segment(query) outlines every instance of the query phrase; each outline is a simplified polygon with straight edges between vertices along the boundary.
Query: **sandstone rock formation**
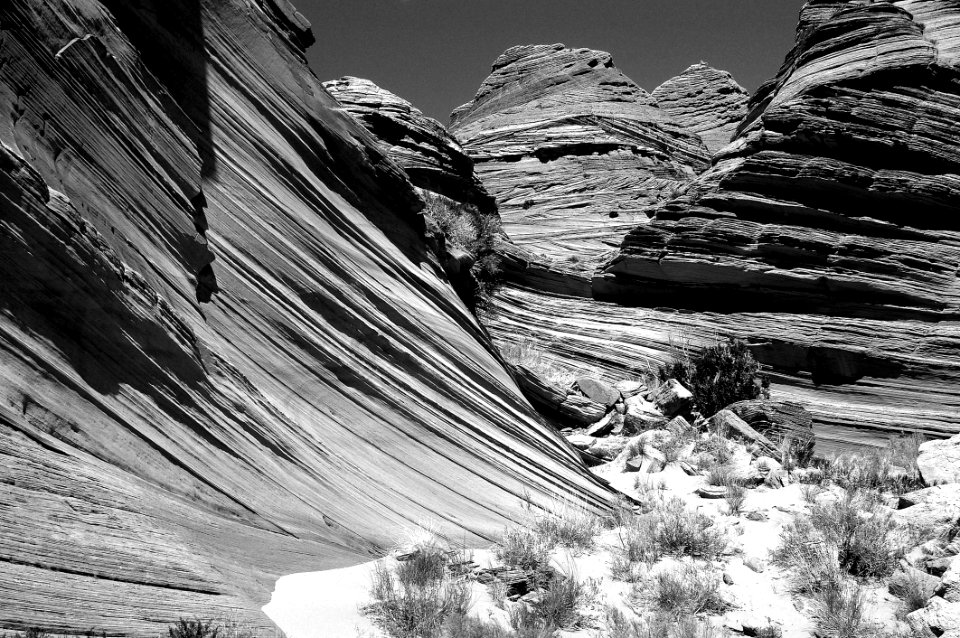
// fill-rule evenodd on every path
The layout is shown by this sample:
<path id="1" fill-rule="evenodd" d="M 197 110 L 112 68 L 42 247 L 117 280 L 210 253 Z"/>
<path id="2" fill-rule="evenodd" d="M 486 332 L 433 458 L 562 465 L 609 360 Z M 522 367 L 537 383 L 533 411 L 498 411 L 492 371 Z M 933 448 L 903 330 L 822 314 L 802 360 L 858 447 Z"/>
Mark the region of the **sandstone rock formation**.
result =
<path id="1" fill-rule="evenodd" d="M 426 116 L 407 101 L 365 79 L 346 77 L 339 80 L 324 82 L 323 86 L 349 113 L 363 124 L 379 142 L 380 146 L 389 157 L 403 168 L 415 186 L 444 196 L 458 202 L 475 205 L 483 214 L 493 214 L 496 206 L 494 199 L 488 194 L 474 172 L 473 162 L 464 152 L 458 143 L 439 122 Z"/>
<path id="2" fill-rule="evenodd" d="M 771 368 L 773 398 L 806 406 L 825 452 L 834 444 L 879 443 L 889 434 L 909 429 L 937 437 L 956 433 L 960 427 L 960 231 L 952 213 L 960 202 L 960 150 L 954 124 L 960 112 L 960 14 L 953 2 L 812 2 L 802 11 L 797 43 L 778 75 L 755 94 L 734 141 L 713 158 L 713 166 L 674 198 L 643 213 L 614 256 L 588 284 L 581 273 L 520 260 L 509 263 L 510 286 L 502 290 L 487 325 L 496 341 L 536 340 L 550 357 L 575 372 L 581 366 L 600 370 L 610 382 L 646 372 L 671 356 L 678 343 L 696 347 L 728 335 L 746 339 L 758 360 Z M 484 168 L 483 145 L 467 141 L 464 148 L 478 155 L 478 173 L 499 201 L 510 181 Z M 530 233 L 510 223 L 510 197 L 501 201 L 507 232 L 522 244 Z M 698 116 L 698 109 L 669 107 L 675 118 Z M 453 130 L 471 130 L 458 112 Z M 552 179 L 567 185 L 572 179 L 558 170 Z"/>
<path id="3" fill-rule="evenodd" d="M 454 111 L 450 129 L 476 164 L 477 173 L 490 193 L 496 197 L 505 231 L 517 245 L 555 260 L 565 261 L 581 270 L 602 260 L 629 229 L 647 218 L 642 209 L 676 190 L 706 166 L 709 154 L 698 135 L 684 129 L 656 105 L 656 100 L 617 69 L 610 54 L 588 49 L 570 49 L 560 44 L 512 47 L 494 62 L 491 75 L 484 81 L 473 100 Z"/>
<path id="4" fill-rule="evenodd" d="M 383 551 L 407 527 L 431 518 L 459 540 L 487 537 L 521 515 L 522 492 L 539 502 L 568 497 L 601 508 L 607 490 L 586 472 L 575 452 L 538 418 L 493 354 L 479 326 L 449 288 L 424 241 L 421 203 L 405 174 L 326 92 L 305 66 L 301 49 L 313 36 L 287 1 L 28 0 L 0 6 L 0 394 L 0 626 L 155 636 L 177 617 L 258 616 L 278 574 L 347 565 Z"/>
<path id="5" fill-rule="evenodd" d="M 681 74 L 663 83 L 651 93 L 659 108 L 687 130 L 699 134 L 711 155 L 728 144 L 733 137 L 740 122 L 746 114 L 750 94 L 736 82 L 728 72 L 715 69 L 703 63 L 698 63 L 690 67 Z"/>

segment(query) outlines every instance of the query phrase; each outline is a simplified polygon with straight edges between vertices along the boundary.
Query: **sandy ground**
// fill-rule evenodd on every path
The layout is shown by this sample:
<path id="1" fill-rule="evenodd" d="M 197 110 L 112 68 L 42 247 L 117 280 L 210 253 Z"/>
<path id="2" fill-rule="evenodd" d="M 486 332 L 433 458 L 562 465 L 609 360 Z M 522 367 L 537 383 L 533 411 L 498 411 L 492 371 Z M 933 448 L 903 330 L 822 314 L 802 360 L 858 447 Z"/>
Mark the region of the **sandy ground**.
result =
<path id="1" fill-rule="evenodd" d="M 706 482 L 702 476 L 689 476 L 673 464 L 660 473 L 647 475 L 643 478 L 662 491 L 665 497 L 676 496 L 682 498 L 690 509 L 701 510 L 729 529 L 735 551 L 714 564 L 717 570 L 727 574 L 733 582 L 724 586 L 737 602 L 737 609 L 713 618 L 714 622 L 737 630 L 742 625 L 778 624 L 782 629 L 784 638 L 807 638 L 812 636 L 816 611 L 810 604 L 791 594 L 789 576 L 770 562 L 770 553 L 778 545 L 781 528 L 809 508 L 798 483 L 779 489 L 760 487 L 749 491 L 743 516 L 728 517 L 726 501 L 700 498 L 694 491 Z M 385 635 L 361 614 L 360 607 L 368 602 L 374 562 L 343 569 L 288 575 L 278 581 L 270 603 L 262 609 L 291 638 L 381 638 Z M 555 567 L 582 580 L 593 579 L 597 593 L 595 600 L 584 612 L 583 628 L 560 633 L 563 638 L 585 638 L 600 635 L 605 604 L 629 609 L 630 584 L 613 580 L 610 574 L 612 551 L 618 544 L 618 532 L 614 530 L 599 535 L 595 549 L 586 554 L 575 554 L 561 548 L 552 554 Z M 868 619 L 891 626 L 898 601 L 879 584 L 868 589 Z M 508 626 L 508 612 L 496 606 L 485 586 L 474 583 L 472 615 Z M 636 494 L 637 473 L 620 473 L 617 468 L 609 466 L 596 469 L 616 487 L 627 494 Z M 493 553 L 486 548 L 473 551 L 473 561 L 482 567 L 495 565 Z M 749 520 L 745 514 L 752 511 L 763 512 L 766 520 Z M 820 498 L 832 498 L 826 491 Z"/>

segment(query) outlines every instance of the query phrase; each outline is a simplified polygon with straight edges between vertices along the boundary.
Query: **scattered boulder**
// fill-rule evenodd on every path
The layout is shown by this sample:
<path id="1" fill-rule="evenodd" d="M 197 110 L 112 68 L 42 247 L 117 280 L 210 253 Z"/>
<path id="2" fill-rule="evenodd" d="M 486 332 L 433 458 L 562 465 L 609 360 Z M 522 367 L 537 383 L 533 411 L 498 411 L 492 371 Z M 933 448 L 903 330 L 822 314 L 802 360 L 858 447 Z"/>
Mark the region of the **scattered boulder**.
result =
<path id="1" fill-rule="evenodd" d="M 650 445 L 644 445 L 640 454 L 634 458 L 627 461 L 625 465 L 626 471 L 637 472 L 645 474 L 656 473 L 662 471 L 666 464 L 666 459 L 661 451 Z"/>
<path id="2" fill-rule="evenodd" d="M 723 583 L 729 586 L 734 584 L 734 580 L 730 574 L 726 572 L 724 572 L 722 576 Z"/>
<path id="3" fill-rule="evenodd" d="M 923 635 L 929 635 L 931 631 L 935 636 L 941 636 L 951 631 L 960 631 L 960 603 L 950 602 L 940 597 L 934 596 L 924 608 L 910 613 L 906 618 L 912 630 Z"/>
<path id="4" fill-rule="evenodd" d="M 611 412 L 589 427 L 586 432 L 587 436 L 600 437 L 610 434 L 614 427 L 614 418 L 615 412 Z"/>
<path id="5" fill-rule="evenodd" d="M 920 445 L 917 465 L 924 483 L 928 485 L 934 485 L 950 483 L 960 483 L 960 434 L 949 439 L 928 441 Z"/>
<path id="6" fill-rule="evenodd" d="M 761 448 L 768 452 L 773 453 L 777 452 L 777 447 L 768 439 L 754 429 L 742 419 L 730 410 L 724 409 L 712 416 L 709 421 L 709 426 L 723 435 L 728 436 L 737 436 L 743 439 L 759 444 Z"/>
<path id="7" fill-rule="evenodd" d="M 773 489 L 780 489 L 790 484 L 789 474 L 782 469 L 778 469 L 770 472 L 764 480 L 764 485 L 765 485 Z"/>
<path id="8" fill-rule="evenodd" d="M 943 577 L 953 564 L 955 556 L 942 556 L 940 557 L 933 557 L 925 558 L 922 562 L 923 569 L 928 573 L 938 578 Z"/>
<path id="9" fill-rule="evenodd" d="M 688 430 L 692 427 L 688 421 L 682 416 L 676 416 L 667 423 L 666 429 L 674 433 L 683 432 Z"/>
<path id="10" fill-rule="evenodd" d="M 629 441 L 623 437 L 607 437 L 598 439 L 597 442 L 585 451 L 592 455 L 609 461 L 614 459 L 623 452 Z"/>
<path id="11" fill-rule="evenodd" d="M 953 603 L 960 603 L 960 557 L 954 555 L 948 568 L 943 575 L 942 579 L 936 591 L 937 595 Z"/>
<path id="12" fill-rule="evenodd" d="M 671 418 L 681 413 L 689 412 L 693 405 L 693 397 L 692 393 L 675 379 L 670 379 L 661 384 L 654 394 L 654 401 L 664 416 Z"/>
<path id="13" fill-rule="evenodd" d="M 621 398 L 620 392 L 614 388 L 600 380 L 588 377 L 581 377 L 576 380 L 576 384 L 580 391 L 588 398 L 595 402 L 603 405 L 608 409 L 613 407 Z"/>
<path id="14" fill-rule="evenodd" d="M 812 426 L 813 422 L 812 416 L 801 404 L 790 402 L 780 402 L 763 399 L 739 401 L 726 408 L 742 419 L 756 431 L 778 444 L 790 440 L 789 449 L 792 456 L 803 465 L 812 460 L 816 439 Z"/>
<path id="15" fill-rule="evenodd" d="M 927 573 L 919 569 L 907 565 L 903 565 L 892 575 L 888 588 L 890 593 L 901 598 L 906 597 L 916 584 L 919 584 L 927 599 L 931 598 L 934 594 L 940 582 L 938 578 Z"/>
<path id="16" fill-rule="evenodd" d="M 593 446 L 597 441 L 596 437 L 580 434 L 575 434 L 568 437 L 566 440 L 577 449 L 585 450 Z"/>
<path id="17" fill-rule="evenodd" d="M 718 499 L 725 498 L 727 493 L 727 488 L 724 486 L 704 485 L 696 490 L 697 495 L 707 499 Z"/>
<path id="18" fill-rule="evenodd" d="M 645 391 L 646 387 L 644 383 L 640 381 L 631 381 L 623 380 L 616 383 L 615 387 L 620 393 L 624 400 L 628 399 L 634 396 L 639 395 Z"/>
<path id="19" fill-rule="evenodd" d="M 580 423 L 588 424 L 592 424 L 603 418 L 607 411 L 604 405 L 593 401 L 588 398 L 575 394 L 568 394 L 564 400 L 559 406 L 558 412 L 561 416 Z"/>
<path id="20" fill-rule="evenodd" d="M 757 573 L 763 573 L 766 567 L 764 562 L 758 558 L 752 557 L 747 557 L 744 561 L 744 565 L 753 571 Z"/>
<path id="21" fill-rule="evenodd" d="M 624 402 L 626 410 L 624 417 L 625 428 L 629 431 L 634 432 L 642 432 L 646 430 L 663 427 L 667 423 L 667 419 L 657 408 L 655 404 L 647 401 L 640 395 L 635 395 Z"/>

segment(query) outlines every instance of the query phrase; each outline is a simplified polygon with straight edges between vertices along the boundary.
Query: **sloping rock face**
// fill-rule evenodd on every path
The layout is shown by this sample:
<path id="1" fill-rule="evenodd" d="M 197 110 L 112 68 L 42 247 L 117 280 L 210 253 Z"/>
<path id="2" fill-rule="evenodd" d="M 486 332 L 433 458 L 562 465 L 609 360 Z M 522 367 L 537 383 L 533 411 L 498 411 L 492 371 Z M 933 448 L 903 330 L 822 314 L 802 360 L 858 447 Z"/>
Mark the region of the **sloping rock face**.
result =
<path id="1" fill-rule="evenodd" d="M 304 64 L 301 47 L 312 38 L 301 17 L 286 1 L 30 0 L 0 7 L 0 394 L 0 626 L 155 636 L 176 618 L 235 616 L 257 622 L 278 575 L 350 564 L 383 551 L 414 523 L 435 519 L 449 535 L 475 543 L 521 517 L 525 490 L 538 502 L 567 497 L 600 508 L 607 491 L 586 473 L 575 452 L 544 424 L 491 353 L 478 325 L 447 285 L 424 241 L 420 201 L 403 173 L 323 89 Z"/>
<path id="2" fill-rule="evenodd" d="M 324 82 L 323 86 L 350 114 L 361 122 L 379 142 L 385 153 L 406 171 L 414 185 L 441 195 L 458 202 L 475 205 L 484 215 L 495 212 L 496 204 L 475 174 L 473 162 L 456 141 L 439 122 L 426 116 L 408 102 L 368 80 L 346 76 L 338 80 Z"/>
<path id="3" fill-rule="evenodd" d="M 653 91 L 652 96 L 656 101 L 658 107 L 686 129 L 699 135 L 712 155 L 728 144 L 732 139 L 740 122 L 747 113 L 749 93 L 735 81 L 730 73 L 712 68 L 705 64 L 700 63 L 691 66 L 678 76 L 665 82 Z"/>
<path id="4" fill-rule="evenodd" d="M 643 209 L 676 191 L 707 166 L 709 153 L 699 136 L 682 128 L 657 106 L 656 100 L 617 69 L 608 53 L 586 49 L 570 49 L 560 44 L 512 47 L 500 56 L 472 101 L 454 111 L 450 129 L 476 164 L 477 173 L 489 192 L 496 198 L 506 234 L 519 246 L 582 270 L 600 262 L 617 247 L 627 230 L 647 219 Z"/>
<path id="5" fill-rule="evenodd" d="M 865 428 L 915 429 L 938 435 L 957 432 L 960 421 L 960 226 L 954 213 L 960 203 L 960 141 L 954 125 L 960 115 L 960 10 L 955 3 L 928 0 L 887 3 L 814 3 L 804 11 L 796 45 L 778 75 L 755 95 L 735 142 L 714 159 L 714 166 L 682 197 L 658 208 L 651 223 L 632 230 L 618 255 L 594 280 L 593 295 L 625 303 L 719 312 L 742 325 L 732 332 L 751 338 L 760 359 L 780 372 L 805 378 L 829 392 L 846 391 L 861 411 L 856 420 Z M 758 319 L 744 311 L 780 318 L 779 325 L 760 332 Z M 813 407 L 823 421 L 831 410 L 820 400 Z M 798 333 L 816 330 L 822 335 L 809 341 Z"/>

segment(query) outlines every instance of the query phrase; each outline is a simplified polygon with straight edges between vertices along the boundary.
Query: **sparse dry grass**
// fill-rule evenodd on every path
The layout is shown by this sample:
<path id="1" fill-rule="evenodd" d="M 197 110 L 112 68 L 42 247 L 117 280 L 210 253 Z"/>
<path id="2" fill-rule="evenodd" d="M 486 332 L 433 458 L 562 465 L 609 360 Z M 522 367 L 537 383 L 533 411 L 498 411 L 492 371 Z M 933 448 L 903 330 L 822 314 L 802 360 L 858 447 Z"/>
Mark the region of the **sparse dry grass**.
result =
<path id="1" fill-rule="evenodd" d="M 374 602 L 366 610 L 390 635 L 399 638 L 432 638 L 440 636 L 447 619 L 453 615 L 465 616 L 471 605 L 471 588 L 468 579 L 447 575 L 445 567 L 446 561 L 442 554 L 430 556 L 422 552 L 411 560 L 399 563 L 394 570 L 389 569 L 384 562 L 378 563 L 375 568 L 371 592 Z"/>
<path id="2" fill-rule="evenodd" d="M 531 530 L 523 527 L 514 527 L 506 529 L 494 549 L 495 557 L 507 566 L 531 570 L 536 570 L 548 564 L 550 549 L 541 537 Z"/>
<path id="3" fill-rule="evenodd" d="M 710 613 L 721 613 L 729 608 L 720 595 L 720 577 L 705 564 L 695 563 L 683 563 L 662 569 L 648 577 L 642 588 L 635 586 L 635 594 L 650 603 L 656 610 L 676 619 Z"/>

